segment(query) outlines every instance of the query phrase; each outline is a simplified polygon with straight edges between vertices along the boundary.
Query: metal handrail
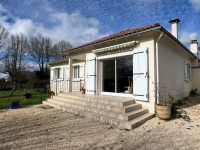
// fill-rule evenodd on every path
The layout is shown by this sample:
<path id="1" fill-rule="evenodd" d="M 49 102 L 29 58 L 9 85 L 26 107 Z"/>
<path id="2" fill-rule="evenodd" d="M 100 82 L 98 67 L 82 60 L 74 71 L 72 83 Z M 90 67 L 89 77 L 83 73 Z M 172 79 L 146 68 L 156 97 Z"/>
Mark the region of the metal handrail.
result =
<path id="1" fill-rule="evenodd" d="M 50 84 L 47 88 L 47 84 L 43 85 L 39 87 L 39 91 L 41 95 L 40 98 L 41 96 L 41 104 L 42 102 L 43 96 L 42 98 L 43 94 L 43 93 L 46 89 L 46 93 L 47 95 L 45 96 L 49 96 L 50 94 Z"/>

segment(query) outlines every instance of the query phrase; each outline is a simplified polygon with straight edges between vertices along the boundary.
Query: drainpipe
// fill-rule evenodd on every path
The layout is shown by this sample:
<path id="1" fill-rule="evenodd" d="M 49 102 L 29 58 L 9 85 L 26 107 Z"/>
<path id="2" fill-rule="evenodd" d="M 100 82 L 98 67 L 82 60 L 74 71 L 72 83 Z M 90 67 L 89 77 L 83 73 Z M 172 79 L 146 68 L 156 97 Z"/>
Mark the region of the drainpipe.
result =
<path id="1" fill-rule="evenodd" d="M 155 64 L 154 68 L 155 66 L 155 84 L 154 82 L 155 86 L 155 104 L 157 104 L 158 95 L 156 94 L 158 94 L 157 90 L 159 89 L 157 89 L 158 85 L 157 87 L 159 79 L 159 70 L 158 66 L 159 68 L 158 63 L 159 63 L 158 60 L 158 43 L 161 38 L 163 35 L 163 30 L 160 35 L 156 41 L 155 55 L 154 60 Z M 156 113 L 156 108 L 155 111 Z"/>

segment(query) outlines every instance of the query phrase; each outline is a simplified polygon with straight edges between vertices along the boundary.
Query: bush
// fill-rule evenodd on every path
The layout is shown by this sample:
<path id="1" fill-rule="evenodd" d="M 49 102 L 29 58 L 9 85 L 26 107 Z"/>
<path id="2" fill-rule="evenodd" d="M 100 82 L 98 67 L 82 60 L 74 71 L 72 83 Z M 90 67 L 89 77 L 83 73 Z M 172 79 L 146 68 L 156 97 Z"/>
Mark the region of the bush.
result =
<path id="1" fill-rule="evenodd" d="M 25 93 L 23 96 L 25 97 L 25 99 L 33 97 L 32 96 L 32 94 L 30 93 Z"/>
<path id="2" fill-rule="evenodd" d="M 15 97 L 11 99 L 9 99 L 10 104 L 17 104 L 21 101 L 17 98 Z"/>
<path id="3" fill-rule="evenodd" d="M 195 97 L 197 94 L 197 89 L 192 90 L 194 89 L 192 89 L 190 92 L 190 96 L 191 96 Z"/>

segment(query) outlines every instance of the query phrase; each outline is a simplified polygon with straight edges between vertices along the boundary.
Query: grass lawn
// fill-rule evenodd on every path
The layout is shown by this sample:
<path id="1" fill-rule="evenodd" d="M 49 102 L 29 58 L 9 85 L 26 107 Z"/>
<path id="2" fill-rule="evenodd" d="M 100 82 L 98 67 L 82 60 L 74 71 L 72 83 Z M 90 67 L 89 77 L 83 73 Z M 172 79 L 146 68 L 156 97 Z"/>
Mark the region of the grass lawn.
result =
<path id="1" fill-rule="evenodd" d="M 8 108 L 9 100 L 13 98 L 16 98 L 20 100 L 20 103 L 21 107 L 27 106 L 30 105 L 40 104 L 41 102 L 41 94 L 35 89 L 31 89 L 33 90 L 25 90 L 27 91 L 17 90 L 15 91 L 12 96 L 8 96 L 10 92 L 11 91 L 0 91 L 0 109 L 4 109 Z M 26 99 L 25 101 L 23 94 L 24 96 L 25 92 L 31 93 L 32 94 L 32 98 Z M 50 97 L 50 93 L 49 95 L 44 93 L 42 95 L 42 100 L 47 100 L 45 99 Z"/>

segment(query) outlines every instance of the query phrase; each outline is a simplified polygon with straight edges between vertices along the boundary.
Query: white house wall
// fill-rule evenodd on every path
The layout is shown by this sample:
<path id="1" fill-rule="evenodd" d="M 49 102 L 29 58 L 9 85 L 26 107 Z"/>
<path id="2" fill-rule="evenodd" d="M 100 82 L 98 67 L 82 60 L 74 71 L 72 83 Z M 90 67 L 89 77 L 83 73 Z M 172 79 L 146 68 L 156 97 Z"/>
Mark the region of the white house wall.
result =
<path id="1" fill-rule="evenodd" d="M 182 52 L 178 47 L 174 47 L 174 46 L 172 43 L 172 42 L 166 40 L 164 36 L 160 41 L 159 44 L 158 49 L 158 53 L 159 59 L 158 57 L 159 71 L 159 84 L 161 85 L 165 85 L 167 89 L 173 89 L 169 92 L 174 95 L 176 99 L 179 99 L 184 97 L 188 95 L 191 89 L 191 80 L 185 81 L 184 70 L 184 61 L 187 63 L 191 64 L 191 58 L 187 55 Z"/>
<path id="2" fill-rule="evenodd" d="M 193 91 L 195 89 L 197 89 L 197 93 L 200 94 L 200 68 L 192 68 L 192 87 Z"/>

